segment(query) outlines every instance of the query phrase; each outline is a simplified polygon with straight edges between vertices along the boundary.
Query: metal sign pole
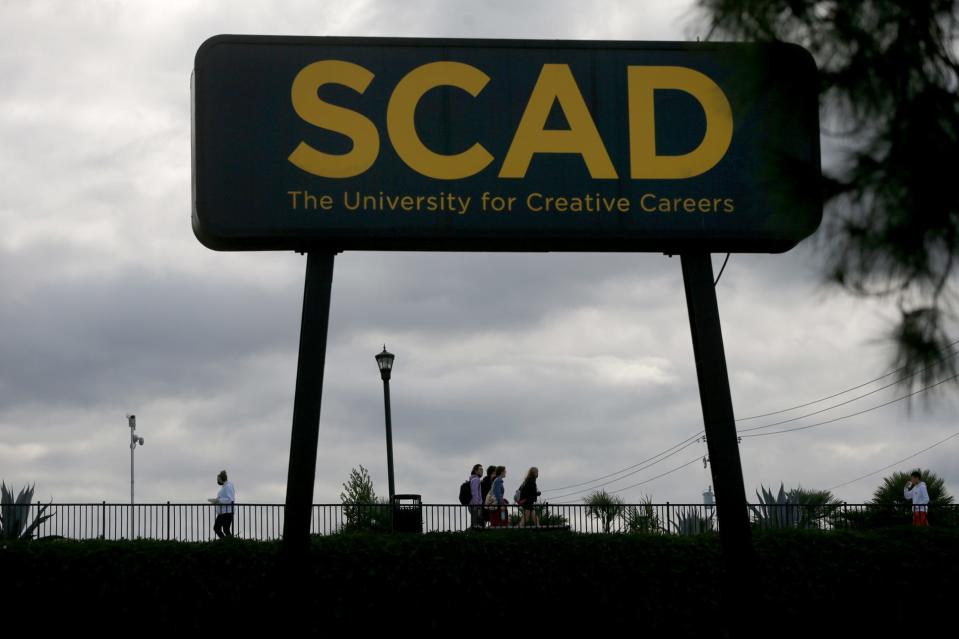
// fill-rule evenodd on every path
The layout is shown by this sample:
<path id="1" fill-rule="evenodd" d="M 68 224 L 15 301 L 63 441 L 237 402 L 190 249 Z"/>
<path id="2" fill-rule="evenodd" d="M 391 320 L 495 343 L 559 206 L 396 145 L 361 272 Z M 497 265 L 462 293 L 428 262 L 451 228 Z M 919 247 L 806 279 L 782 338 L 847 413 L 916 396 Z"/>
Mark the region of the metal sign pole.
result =
<path id="1" fill-rule="evenodd" d="M 283 534 L 283 547 L 286 552 L 305 551 L 308 545 L 315 475 L 319 425 L 329 317 L 334 256 L 332 252 L 309 252 L 307 259 L 294 405 Z"/>
<path id="2" fill-rule="evenodd" d="M 754 563 L 754 556 L 742 470 L 722 338 L 721 326 L 714 285 L 712 265 L 709 253 L 688 253 L 681 256 L 684 283 L 711 470 L 716 499 L 716 508 L 724 560 L 729 574 L 734 577 L 748 575 Z"/>

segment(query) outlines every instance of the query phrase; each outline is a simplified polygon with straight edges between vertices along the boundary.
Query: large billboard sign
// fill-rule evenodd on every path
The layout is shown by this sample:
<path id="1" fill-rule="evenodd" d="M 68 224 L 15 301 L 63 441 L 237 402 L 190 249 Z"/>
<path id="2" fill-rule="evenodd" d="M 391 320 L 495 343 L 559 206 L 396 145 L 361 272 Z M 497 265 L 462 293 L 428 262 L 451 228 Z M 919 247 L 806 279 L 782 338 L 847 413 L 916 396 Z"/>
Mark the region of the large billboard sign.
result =
<path id="1" fill-rule="evenodd" d="M 389 250 L 747 252 L 782 252 L 816 230 L 821 218 L 817 68 L 808 53 L 798 46 L 780 44 L 465 40 L 242 36 L 217 36 L 205 41 L 196 54 L 193 81 L 193 228 L 201 243 L 219 250 Z"/>

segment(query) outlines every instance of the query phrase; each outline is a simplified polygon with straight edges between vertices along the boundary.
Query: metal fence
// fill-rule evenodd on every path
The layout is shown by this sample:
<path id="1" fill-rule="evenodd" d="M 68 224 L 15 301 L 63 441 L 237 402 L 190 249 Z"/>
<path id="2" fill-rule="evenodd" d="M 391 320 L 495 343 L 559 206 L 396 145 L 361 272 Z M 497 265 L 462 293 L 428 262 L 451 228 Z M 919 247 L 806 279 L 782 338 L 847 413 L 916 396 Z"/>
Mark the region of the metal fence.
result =
<path id="1" fill-rule="evenodd" d="M 146 539 L 192 541 L 215 540 L 213 529 L 216 513 L 214 504 L 110 504 L 102 502 L 83 504 L 35 504 L 16 506 L 18 519 L 29 524 L 44 506 L 43 515 L 53 515 L 37 527 L 32 537 L 61 537 L 75 539 Z M 570 530 L 583 533 L 631 533 L 692 535 L 718 531 L 715 507 L 696 504 L 620 504 L 605 506 L 543 503 L 536 506 L 538 525 L 531 520 L 524 525 L 541 528 Z M 456 532 L 474 529 L 470 507 L 459 505 L 361 505 L 323 504 L 312 506 L 311 534 L 328 535 L 353 530 L 427 532 Z M 912 520 L 909 507 L 882 508 L 869 504 L 842 504 L 823 506 L 751 504 L 749 508 L 751 523 L 755 529 L 809 528 L 827 530 L 852 527 L 863 528 L 907 524 Z M 243 539 L 274 540 L 282 538 L 284 504 L 234 504 L 233 535 Z M 512 529 L 520 526 L 523 516 L 522 507 L 510 505 L 497 510 L 481 507 L 484 530 Z M 932 526 L 959 527 L 959 505 L 930 508 L 929 521 Z"/>

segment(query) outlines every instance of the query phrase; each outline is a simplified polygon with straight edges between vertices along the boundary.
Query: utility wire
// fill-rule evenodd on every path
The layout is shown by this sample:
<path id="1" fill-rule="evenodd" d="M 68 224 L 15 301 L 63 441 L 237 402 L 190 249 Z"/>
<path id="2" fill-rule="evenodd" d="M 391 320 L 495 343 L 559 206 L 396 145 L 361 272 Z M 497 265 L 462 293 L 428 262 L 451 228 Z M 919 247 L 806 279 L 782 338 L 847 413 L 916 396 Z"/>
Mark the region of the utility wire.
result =
<path id="1" fill-rule="evenodd" d="M 822 422 L 799 427 L 764 433 L 757 433 L 750 435 L 742 435 L 741 438 L 747 438 L 774 435 L 808 429 L 815 427 L 832 423 L 844 419 L 860 415 L 889 405 L 908 398 L 917 394 L 928 390 L 957 378 L 959 374 L 955 374 L 936 383 L 882 404 L 854 413 L 846 415 Z"/>
<path id="2" fill-rule="evenodd" d="M 627 474 L 612 480 L 558 496 L 552 497 L 552 499 L 559 499 L 591 491 L 616 482 L 645 470 L 681 452 L 687 448 L 696 444 L 697 440 L 693 439 L 680 448 L 657 460 L 643 467 L 637 469 Z M 702 459 L 698 455 L 697 460 Z"/>
<path id="3" fill-rule="evenodd" d="M 700 457 L 696 457 L 688 462 L 671 470 L 651 478 L 611 492 L 613 493 L 617 493 L 646 484 L 689 466 L 694 463 L 698 462 L 702 459 Z"/>
<path id="4" fill-rule="evenodd" d="M 609 481 L 553 498 L 556 499 L 570 496 L 605 486 L 647 469 L 688 447 L 691 440 L 703 441 L 703 430 L 695 434 L 673 446 L 655 455 L 635 464 L 606 475 L 575 484 L 543 490 L 544 493 L 556 492 L 589 484 L 616 476 L 648 463 L 653 462 L 648 465 Z M 820 426 L 863 414 L 902 400 L 956 378 L 959 374 L 904 396 L 865 410 L 815 424 L 772 432 L 740 436 L 745 438 L 786 433 Z M 908 378 L 932 368 L 931 366 L 923 370 L 847 401 L 798 417 L 758 427 L 744 429 L 738 432 L 749 432 L 763 429 L 790 422 L 827 411 L 852 402 L 890 387 Z M 744 421 L 782 413 L 825 401 L 863 387 L 892 375 L 906 368 L 901 367 L 882 376 L 832 395 L 811 402 L 772 412 L 736 420 Z M 944 361 L 956 355 L 958 351 L 953 351 L 940 361 Z M 958 340 L 947 346 L 951 347 L 959 344 Z M 681 449 L 666 455 L 677 448 Z M 626 488 L 611 492 L 620 492 Z"/>
<path id="5" fill-rule="evenodd" d="M 959 430 L 948 437 L 904 458 L 893 463 L 849 481 L 839 484 L 826 490 L 832 491 L 856 482 L 889 469 L 923 453 L 952 439 L 959 436 Z"/>
<path id="6" fill-rule="evenodd" d="M 691 440 L 698 439 L 703 435 L 703 430 L 699 432 L 671 447 L 638 463 L 606 475 L 582 482 L 570 485 L 548 489 L 544 489 L 544 492 L 556 492 L 589 484 L 609 478 L 619 474 L 633 469 L 657 458 L 685 444 Z"/>
<path id="7" fill-rule="evenodd" d="M 832 395 L 802 404 L 771 412 L 753 416 L 736 419 L 737 422 L 746 421 L 774 415 L 819 403 L 828 400 L 869 385 L 905 369 L 906 365 L 877 378 L 839 392 Z M 939 361 L 944 361 L 956 355 L 957 351 L 953 350 Z M 947 346 L 947 348 L 951 348 L 959 344 L 959 340 L 957 340 Z M 923 370 L 929 370 L 930 367 Z M 907 376 L 902 379 L 908 379 Z"/>
<path id="8" fill-rule="evenodd" d="M 645 470 L 669 458 L 701 440 L 702 430 L 700 432 L 673 446 L 637 464 L 599 478 L 559 488 L 551 489 L 543 492 L 556 492 L 567 489 L 592 484 L 586 488 L 570 492 L 553 498 L 558 499 L 584 493 L 616 482 Z M 938 382 L 884 403 L 850 414 L 813 424 L 771 432 L 742 435 L 739 437 L 746 438 L 774 435 L 808 429 L 828 424 L 867 413 L 903 400 L 957 378 L 959 373 Z M 777 425 L 777 423 L 764 426 L 747 429 L 741 432 L 753 431 Z M 612 477 L 617 477 L 595 485 L 594 482 Z M 853 399 L 829 408 L 834 408 L 856 400 Z M 801 418 L 796 418 L 779 423 L 791 422 Z M 811 414 L 816 414 L 830 409 L 824 409 Z M 867 393 L 859 398 L 869 395 L 873 393 Z M 612 492 L 618 492 L 626 489 L 620 489 Z M 633 471 L 624 474 L 628 470 Z"/>
<path id="9" fill-rule="evenodd" d="M 796 421 L 811 416 L 822 413 L 853 402 L 896 385 L 909 378 L 932 369 L 933 365 L 924 369 L 916 372 L 911 375 L 904 377 L 869 392 L 837 404 L 809 413 L 788 419 L 761 426 L 739 429 L 738 432 L 749 432 L 768 428 L 779 425 Z"/>
<path id="10" fill-rule="evenodd" d="M 716 278 L 714 282 L 714 287 L 716 287 L 724 271 L 729 260 L 731 254 L 728 252 L 719 273 Z"/>

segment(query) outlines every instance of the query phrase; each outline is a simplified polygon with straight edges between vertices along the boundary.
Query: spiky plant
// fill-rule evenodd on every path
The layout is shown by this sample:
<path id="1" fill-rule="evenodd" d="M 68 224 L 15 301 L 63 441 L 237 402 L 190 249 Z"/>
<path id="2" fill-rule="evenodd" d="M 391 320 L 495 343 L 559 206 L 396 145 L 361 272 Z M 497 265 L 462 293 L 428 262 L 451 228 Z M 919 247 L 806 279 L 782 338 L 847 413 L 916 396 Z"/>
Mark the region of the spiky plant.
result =
<path id="1" fill-rule="evenodd" d="M 55 513 L 44 515 L 43 513 L 50 505 L 37 505 L 37 512 L 34 520 L 30 523 L 30 514 L 35 486 L 24 487 L 15 498 L 11 490 L 7 489 L 4 481 L 0 485 L 0 539 L 9 540 L 27 540 L 32 539 L 38 527 L 44 522 L 53 517 Z"/>
<path id="2" fill-rule="evenodd" d="M 711 511 L 708 516 L 704 516 L 698 509 L 692 508 L 684 508 L 679 511 L 676 517 L 671 523 L 671 530 L 677 534 L 685 536 L 691 535 L 695 535 L 715 531 L 715 526 L 714 520 L 715 510 Z"/>
<path id="3" fill-rule="evenodd" d="M 776 496 L 762 485 L 756 493 L 759 504 L 749 506 L 754 518 L 754 524 L 760 528 L 782 528 L 795 527 L 799 522 L 798 512 L 791 508 L 789 496 L 781 482 L 780 490 Z"/>
<path id="4" fill-rule="evenodd" d="M 627 532 L 641 534 L 657 534 L 662 532 L 662 526 L 658 515 L 655 511 L 651 496 L 646 495 L 640 501 L 639 505 L 629 507 L 624 516 L 625 523 Z"/>
<path id="5" fill-rule="evenodd" d="M 611 530 L 613 522 L 623 514 L 625 510 L 625 504 L 622 498 L 602 490 L 598 490 L 589 494 L 584 500 L 587 505 L 586 514 L 599 519 L 603 527 L 604 532 L 609 533 Z"/>
<path id="6" fill-rule="evenodd" d="M 782 483 L 776 495 L 761 485 L 760 491 L 757 491 L 758 505 L 749 507 L 754 517 L 754 524 L 760 528 L 820 528 L 820 520 L 833 517 L 841 507 L 841 502 L 828 491 L 803 489 L 799 487 L 786 491 Z"/>

